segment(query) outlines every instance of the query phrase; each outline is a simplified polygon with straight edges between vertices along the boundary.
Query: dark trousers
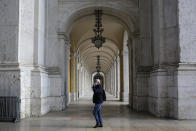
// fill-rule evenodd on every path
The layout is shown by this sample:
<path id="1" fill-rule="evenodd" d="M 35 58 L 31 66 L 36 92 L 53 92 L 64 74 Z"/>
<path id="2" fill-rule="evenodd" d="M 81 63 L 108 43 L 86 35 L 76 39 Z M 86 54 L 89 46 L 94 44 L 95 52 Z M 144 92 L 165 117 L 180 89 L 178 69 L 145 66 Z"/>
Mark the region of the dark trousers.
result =
<path id="1" fill-rule="evenodd" d="M 101 113 L 102 103 L 100 104 L 95 104 L 93 112 L 93 114 L 96 120 L 96 124 L 99 126 L 103 125 L 102 121 L 102 117 Z"/>

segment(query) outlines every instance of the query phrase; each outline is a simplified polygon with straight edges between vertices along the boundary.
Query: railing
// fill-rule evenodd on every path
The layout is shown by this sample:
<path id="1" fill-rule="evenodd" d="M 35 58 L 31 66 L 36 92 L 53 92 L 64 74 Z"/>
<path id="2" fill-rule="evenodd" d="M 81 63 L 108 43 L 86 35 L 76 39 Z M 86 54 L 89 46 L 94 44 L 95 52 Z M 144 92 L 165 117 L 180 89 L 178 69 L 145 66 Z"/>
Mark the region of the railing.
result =
<path id="1" fill-rule="evenodd" d="M 14 122 L 18 121 L 20 118 L 20 101 L 19 97 L 9 96 L 0 96 L 0 121 L 6 121 L 10 120 Z"/>

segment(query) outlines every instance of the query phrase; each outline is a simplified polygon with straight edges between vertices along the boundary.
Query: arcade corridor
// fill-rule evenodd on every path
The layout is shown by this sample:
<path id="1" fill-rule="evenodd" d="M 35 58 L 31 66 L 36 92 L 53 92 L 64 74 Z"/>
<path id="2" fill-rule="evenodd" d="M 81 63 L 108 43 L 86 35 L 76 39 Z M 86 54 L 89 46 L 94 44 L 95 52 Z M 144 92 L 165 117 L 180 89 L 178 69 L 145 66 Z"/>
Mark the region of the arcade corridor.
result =
<path id="1" fill-rule="evenodd" d="M 6 119 L 21 120 L 17 123 L 5 122 L 0 122 L 0 131 L 92 131 L 96 130 L 105 131 L 196 131 L 196 38 L 196 19 L 195 15 L 196 9 L 196 2 L 192 0 L 80 0 L 0 0 L 0 95 L 2 102 L 0 100 L 0 118 Z M 102 113 L 104 126 L 101 128 L 93 129 L 95 122 L 92 112 L 93 108 L 92 97 L 92 86 L 96 78 L 99 78 L 103 87 L 107 93 L 107 100 L 103 105 Z"/>

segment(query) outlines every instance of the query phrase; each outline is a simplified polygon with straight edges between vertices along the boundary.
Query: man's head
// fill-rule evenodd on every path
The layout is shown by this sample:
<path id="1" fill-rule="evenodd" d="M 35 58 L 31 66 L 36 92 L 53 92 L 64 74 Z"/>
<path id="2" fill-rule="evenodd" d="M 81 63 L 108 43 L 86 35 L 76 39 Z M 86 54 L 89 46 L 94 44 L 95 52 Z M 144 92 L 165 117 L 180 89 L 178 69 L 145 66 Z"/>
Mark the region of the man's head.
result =
<path id="1" fill-rule="evenodd" d="M 95 82 L 96 85 L 99 85 L 100 83 L 100 79 L 96 79 Z"/>

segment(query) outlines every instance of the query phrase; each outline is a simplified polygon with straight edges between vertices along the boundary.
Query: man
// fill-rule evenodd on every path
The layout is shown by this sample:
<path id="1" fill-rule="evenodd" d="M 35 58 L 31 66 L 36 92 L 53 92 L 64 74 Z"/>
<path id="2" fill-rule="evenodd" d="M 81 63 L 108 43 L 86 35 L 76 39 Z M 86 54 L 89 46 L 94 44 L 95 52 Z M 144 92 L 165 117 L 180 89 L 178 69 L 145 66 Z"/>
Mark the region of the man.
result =
<path id="1" fill-rule="evenodd" d="M 95 124 L 94 128 L 101 127 L 103 127 L 103 125 L 101 111 L 103 101 L 106 101 L 106 97 L 105 92 L 100 83 L 100 80 L 98 79 L 96 79 L 94 84 L 92 88 L 93 88 L 93 93 L 94 91 L 93 98 L 93 103 L 95 103 L 94 110 L 93 109 L 93 114 L 95 118 L 96 122 L 96 126 Z"/>

